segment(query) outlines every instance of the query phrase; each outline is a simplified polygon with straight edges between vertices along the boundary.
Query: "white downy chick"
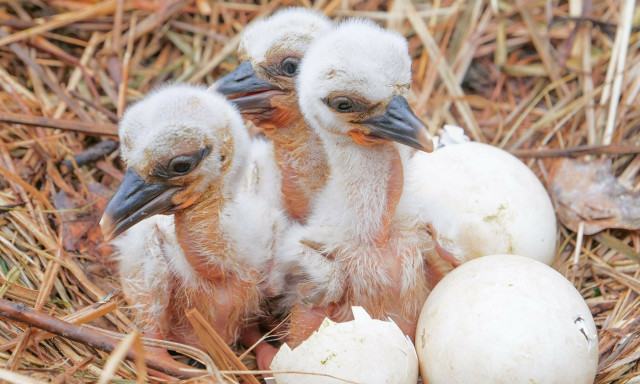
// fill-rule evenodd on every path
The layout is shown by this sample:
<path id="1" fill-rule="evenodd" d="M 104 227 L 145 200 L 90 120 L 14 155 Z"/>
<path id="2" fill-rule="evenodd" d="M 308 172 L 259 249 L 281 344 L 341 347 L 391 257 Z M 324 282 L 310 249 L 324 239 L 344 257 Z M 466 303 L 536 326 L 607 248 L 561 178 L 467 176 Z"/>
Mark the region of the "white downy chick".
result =
<path id="1" fill-rule="evenodd" d="M 294 347 L 314 331 L 325 316 L 338 321 L 350 320 L 351 305 L 361 305 L 375 318 L 392 318 L 406 334 L 413 338 L 418 314 L 428 292 L 422 254 L 434 246 L 425 228 L 409 213 L 395 211 L 402 194 L 404 179 L 401 156 L 394 141 L 430 152 L 432 144 L 425 127 L 414 115 L 405 99 L 410 83 L 410 61 L 406 39 L 394 32 L 386 31 L 369 21 L 353 20 L 341 24 L 335 30 L 316 40 L 307 52 L 301 66 L 298 82 L 299 103 L 307 121 L 323 140 L 330 167 L 329 181 L 315 201 L 306 226 L 294 226 L 285 236 L 280 249 L 281 266 L 290 268 L 288 287 L 297 291 L 291 322 L 291 334 L 286 343 Z"/>
<path id="2" fill-rule="evenodd" d="M 264 276 L 272 268 L 275 245 L 280 232 L 287 224 L 280 207 L 280 196 L 266 179 L 277 177 L 275 165 L 258 159 L 271 151 L 267 143 L 251 143 L 239 113 L 224 97 L 199 87 L 187 85 L 170 85 L 158 89 L 128 109 L 119 127 L 122 156 L 128 170 L 119 190 L 109 203 L 101 222 L 104 234 L 109 238 L 124 234 L 114 241 L 120 259 L 120 272 L 125 293 L 139 310 L 137 318 L 148 336 L 199 346 L 199 341 L 185 316 L 187 310 L 195 307 L 227 342 L 231 343 L 260 316 L 260 304 L 265 295 Z M 153 216 L 173 213 L 173 217 Z"/>
<path id="3" fill-rule="evenodd" d="M 309 213 L 311 202 L 326 182 L 328 171 L 326 156 L 318 135 L 307 126 L 300 111 L 295 84 L 300 62 L 308 47 L 315 38 L 329 31 L 332 26 L 331 21 L 321 13 L 303 8 L 286 8 L 269 17 L 252 23 L 243 31 L 238 50 L 238 56 L 241 63 L 236 69 L 213 84 L 216 90 L 226 95 L 239 107 L 244 116 L 262 129 L 266 137 L 273 142 L 275 159 L 279 167 L 282 179 L 281 188 L 286 211 L 293 220 L 304 223 Z"/>

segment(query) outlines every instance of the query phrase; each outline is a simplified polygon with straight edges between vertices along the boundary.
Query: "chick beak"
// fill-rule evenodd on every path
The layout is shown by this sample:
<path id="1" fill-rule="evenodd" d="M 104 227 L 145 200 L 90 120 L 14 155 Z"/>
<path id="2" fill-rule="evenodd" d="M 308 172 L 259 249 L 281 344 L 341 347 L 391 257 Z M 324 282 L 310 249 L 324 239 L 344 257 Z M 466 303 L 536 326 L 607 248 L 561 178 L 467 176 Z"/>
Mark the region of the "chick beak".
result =
<path id="1" fill-rule="evenodd" d="M 157 214 L 170 213 L 175 206 L 172 201 L 173 196 L 182 188 L 162 183 L 157 183 L 147 184 L 132 168 L 128 169 L 120 186 L 108 204 L 106 208 L 100 223 L 103 234 L 107 240 L 111 240 L 131 227 L 142 220 Z"/>
<path id="2" fill-rule="evenodd" d="M 281 93 L 283 90 L 270 83 L 259 78 L 248 61 L 244 61 L 233 71 L 216 81 L 213 87 L 216 91 L 226 96 L 242 111 L 254 109 L 271 108 L 270 99 L 274 96 Z"/>
<path id="3" fill-rule="evenodd" d="M 393 97 L 386 110 L 382 115 L 358 122 L 370 130 L 370 135 L 385 139 L 392 140 L 426 152 L 433 152 L 433 142 L 425 126 L 415 115 L 404 97 L 397 95 Z"/>

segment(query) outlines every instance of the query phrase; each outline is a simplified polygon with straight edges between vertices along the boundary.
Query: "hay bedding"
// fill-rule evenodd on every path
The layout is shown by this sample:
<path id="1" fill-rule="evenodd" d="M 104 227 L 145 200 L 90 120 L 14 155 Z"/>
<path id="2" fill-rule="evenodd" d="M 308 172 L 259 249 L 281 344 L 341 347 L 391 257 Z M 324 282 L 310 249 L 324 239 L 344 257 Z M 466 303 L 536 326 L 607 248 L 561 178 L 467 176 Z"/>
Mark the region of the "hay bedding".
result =
<path id="1" fill-rule="evenodd" d="M 408 99 L 432 133 L 446 123 L 464 126 L 473 139 L 498 145 L 522 157 L 547 186 L 562 158 L 575 157 L 582 160 L 609 159 L 613 182 L 637 209 L 640 124 L 640 55 L 639 10 L 632 1 L 545 1 L 498 2 L 437 0 L 433 2 L 321 0 L 233 2 L 191 1 L 36 1 L 0 3 L 0 297 L 19 304 L 15 316 L 37 327 L 0 319 L 0 379 L 10 382 L 121 382 L 164 381 L 162 374 L 147 376 L 150 369 L 169 371 L 177 368 L 169 363 L 125 359 L 126 353 L 141 353 L 142 338 L 134 329 L 125 303 L 118 291 L 110 249 L 103 241 L 96 222 L 123 175 L 115 145 L 116 122 L 126 106 L 166 80 L 208 84 L 237 65 L 235 54 L 239 34 L 247 23 L 286 5 L 314 7 L 337 19 L 364 15 L 408 36 L 413 60 L 414 82 Z M 584 216 L 584 206 L 597 207 L 613 195 L 609 193 L 577 206 L 566 200 L 568 186 L 561 186 L 556 197 L 564 202 L 558 208 L 566 222 L 559 227 L 556 268 L 578 288 L 594 313 L 600 340 L 599 384 L 635 382 L 639 375 L 640 247 L 637 219 L 623 229 L 586 230 L 598 218 Z M 211 355 L 176 345 L 170 347 L 201 362 L 211 376 L 207 381 L 242 380 L 233 373 L 245 367 L 220 346 L 211 331 L 194 313 L 188 314 Z M 38 328 L 65 333 L 68 337 L 53 337 Z M 255 367 L 250 354 L 241 358 L 249 368 Z M 614 208 L 606 215 L 619 215 Z"/>

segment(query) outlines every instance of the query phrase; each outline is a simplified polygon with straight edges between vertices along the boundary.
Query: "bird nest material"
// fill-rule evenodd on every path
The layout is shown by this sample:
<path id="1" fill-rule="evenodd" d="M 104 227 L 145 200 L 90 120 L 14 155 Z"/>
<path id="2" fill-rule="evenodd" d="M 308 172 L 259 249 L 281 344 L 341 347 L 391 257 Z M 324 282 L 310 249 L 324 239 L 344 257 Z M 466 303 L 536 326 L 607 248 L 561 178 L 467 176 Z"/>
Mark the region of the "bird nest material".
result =
<path id="1" fill-rule="evenodd" d="M 208 374 L 206 379 L 186 379 L 191 382 L 258 382 L 259 376 L 238 373 L 255 366 L 250 353 L 237 358 L 196 312 L 187 315 L 209 353 L 176 344 L 168 347 L 201 363 L 201 368 L 184 369 L 184 365 L 146 355 L 142 343 L 166 348 L 168 343 L 147 341 L 134 329 L 128 307 L 119 291 L 110 248 L 103 240 L 96 223 L 123 175 L 115 140 L 117 119 L 128 105 L 162 82 L 210 83 L 238 65 L 235 53 L 243 26 L 284 6 L 313 7 L 336 19 L 356 16 L 370 18 L 407 36 L 413 61 L 413 82 L 408 101 L 433 134 L 445 124 L 461 125 L 472 139 L 497 145 L 522 158 L 549 188 L 554 168 L 565 158 L 608 159 L 616 188 L 623 187 L 631 205 L 638 209 L 640 155 L 640 55 L 639 10 L 632 0 L 616 2 L 527 0 L 516 2 L 445 0 L 430 2 L 371 0 L 259 0 L 255 1 L 63 0 L 2 3 L 0 9 L 0 295 L 4 300 L 0 309 L 0 380 L 17 383 L 61 382 L 164 382 L 179 374 L 184 377 Z M 569 206 L 578 213 L 561 215 L 555 268 L 568 278 L 586 299 L 598 326 L 600 357 L 596 384 L 639 381 L 640 241 L 637 223 L 605 225 L 592 235 L 592 217 L 585 217 L 560 185 L 555 197 L 559 214 Z M 596 207 L 604 203 L 597 200 L 581 204 Z M 606 212 L 607 218 L 617 215 L 615 209 Z"/>

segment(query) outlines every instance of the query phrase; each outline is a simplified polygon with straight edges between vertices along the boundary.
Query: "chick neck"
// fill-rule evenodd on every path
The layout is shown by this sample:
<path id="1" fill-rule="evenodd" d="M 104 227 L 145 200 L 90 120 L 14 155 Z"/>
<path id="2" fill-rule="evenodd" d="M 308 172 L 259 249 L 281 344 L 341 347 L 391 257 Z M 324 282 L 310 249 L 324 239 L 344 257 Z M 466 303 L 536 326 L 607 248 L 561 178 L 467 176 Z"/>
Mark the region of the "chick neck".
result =
<path id="1" fill-rule="evenodd" d="M 300 223 L 304 224 L 310 212 L 310 202 L 326 183 L 329 172 L 326 155 L 320 138 L 315 131 L 307 126 L 299 109 L 295 92 L 272 98 L 272 104 L 277 110 L 274 118 L 261 124 L 265 134 L 274 144 L 274 156 L 281 173 L 282 180 L 281 189 L 283 196 L 285 209 L 291 218 Z"/>
<path id="2" fill-rule="evenodd" d="M 248 268 L 239 263 L 222 220 L 228 206 L 233 203 L 235 194 L 240 188 L 241 176 L 244 172 L 246 160 L 241 156 L 234 156 L 232 162 L 223 167 L 221 179 L 209 184 L 193 204 L 176 212 L 174 218 L 177 238 L 184 252 L 186 260 L 198 274 L 210 280 L 223 279 L 228 275 L 230 270 L 240 273 Z"/>
<path id="3" fill-rule="evenodd" d="M 349 237 L 358 244 L 379 248 L 383 248 L 389 244 L 391 235 L 391 227 L 397 205 L 402 194 L 404 179 L 401 157 L 395 145 L 391 141 L 368 146 L 356 144 L 350 137 L 321 130 L 330 168 L 330 176 L 326 186 L 331 193 L 325 196 L 331 200 L 322 205 L 330 211 L 329 217 L 339 217 L 344 221 L 341 225 L 344 236 Z"/>

